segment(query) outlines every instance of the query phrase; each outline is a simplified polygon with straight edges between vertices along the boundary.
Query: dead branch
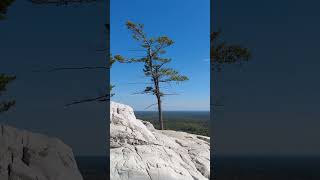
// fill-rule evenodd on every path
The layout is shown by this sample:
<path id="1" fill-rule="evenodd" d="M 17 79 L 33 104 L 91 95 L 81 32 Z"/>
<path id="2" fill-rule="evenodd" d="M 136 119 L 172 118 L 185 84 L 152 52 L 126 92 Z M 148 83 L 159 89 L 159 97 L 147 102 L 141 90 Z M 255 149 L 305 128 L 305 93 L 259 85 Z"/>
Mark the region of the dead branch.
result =
<path id="1" fill-rule="evenodd" d="M 70 70 L 91 70 L 95 69 L 96 70 L 100 69 L 105 70 L 109 69 L 109 67 L 103 66 L 88 66 L 84 67 L 67 67 L 57 68 L 53 68 L 49 70 L 45 71 L 38 70 L 34 70 L 31 72 L 53 72 L 57 71 Z"/>
<path id="2" fill-rule="evenodd" d="M 110 95 L 107 94 L 107 95 L 100 96 L 98 97 L 85 99 L 73 102 L 73 103 L 66 104 L 65 107 L 66 107 L 78 104 L 84 103 L 97 101 L 98 102 L 104 102 L 108 100 L 110 96 Z"/>
<path id="3" fill-rule="evenodd" d="M 146 107 L 145 110 L 150 108 L 151 107 L 155 105 L 157 105 L 157 103 L 153 104 L 152 104 Z"/>

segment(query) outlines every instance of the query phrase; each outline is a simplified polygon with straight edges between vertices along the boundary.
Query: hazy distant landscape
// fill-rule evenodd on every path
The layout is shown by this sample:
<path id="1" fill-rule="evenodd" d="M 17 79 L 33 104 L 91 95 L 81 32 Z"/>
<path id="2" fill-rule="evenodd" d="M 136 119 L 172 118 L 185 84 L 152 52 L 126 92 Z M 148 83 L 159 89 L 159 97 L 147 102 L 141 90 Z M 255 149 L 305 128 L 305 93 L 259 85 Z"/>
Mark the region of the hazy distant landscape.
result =
<path id="1" fill-rule="evenodd" d="M 186 132 L 199 135 L 210 136 L 209 133 L 209 128 L 210 112 L 208 111 L 164 111 L 163 114 L 164 121 L 165 127 L 168 130 L 173 130 Z M 159 124 L 157 118 L 158 116 L 156 111 L 136 111 L 135 114 L 137 118 L 143 120 L 151 122 L 157 129 L 159 128 Z"/>

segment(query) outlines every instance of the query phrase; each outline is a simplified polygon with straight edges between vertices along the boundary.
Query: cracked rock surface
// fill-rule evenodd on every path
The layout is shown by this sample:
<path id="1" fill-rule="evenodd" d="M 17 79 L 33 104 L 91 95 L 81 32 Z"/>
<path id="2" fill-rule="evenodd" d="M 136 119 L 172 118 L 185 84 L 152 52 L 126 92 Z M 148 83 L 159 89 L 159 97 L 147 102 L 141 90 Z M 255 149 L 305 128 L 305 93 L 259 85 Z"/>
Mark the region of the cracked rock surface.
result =
<path id="1" fill-rule="evenodd" d="M 148 122 L 136 119 L 133 109 L 127 105 L 111 102 L 110 119 L 110 175 L 112 180 L 206 180 L 210 179 L 210 138 L 205 136 L 196 135 L 182 132 L 167 130 L 157 130 Z"/>
<path id="2" fill-rule="evenodd" d="M 0 125 L 1 126 L 0 133 L 0 180 L 81 180 L 83 179 L 79 171 L 71 148 L 66 145 L 58 139 L 54 138 L 50 138 L 44 135 L 16 129 L 9 126 Z"/>

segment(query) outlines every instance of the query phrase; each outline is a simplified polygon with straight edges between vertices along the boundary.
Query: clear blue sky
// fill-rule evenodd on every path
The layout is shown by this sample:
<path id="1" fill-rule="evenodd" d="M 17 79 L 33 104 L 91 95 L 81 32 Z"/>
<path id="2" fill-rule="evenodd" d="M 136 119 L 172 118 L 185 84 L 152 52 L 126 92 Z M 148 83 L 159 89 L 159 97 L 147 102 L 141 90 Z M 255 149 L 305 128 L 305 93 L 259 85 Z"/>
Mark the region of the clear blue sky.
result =
<path id="1" fill-rule="evenodd" d="M 179 1 L 165 0 L 161 1 L 151 0 L 134 0 L 130 1 L 120 0 L 113 0 L 111 3 L 111 50 L 112 54 L 120 54 L 129 57 L 137 57 L 144 52 L 131 51 L 139 48 L 137 42 L 133 40 L 130 33 L 125 26 L 126 20 L 144 24 L 146 33 L 150 36 L 166 35 L 175 41 L 174 45 L 168 49 L 166 56 L 172 58 L 172 62 L 169 66 L 177 69 L 180 73 L 188 76 L 190 80 L 179 85 L 165 86 L 167 92 L 179 93 L 179 95 L 165 97 L 164 102 L 164 110 L 209 110 L 209 102 L 210 90 L 209 85 L 210 79 L 209 58 L 210 44 L 209 40 L 210 24 L 210 11 L 209 0 L 193 1 L 194 0 Z M 131 95 L 144 89 L 144 84 L 129 84 L 132 83 L 141 83 L 149 81 L 143 74 L 142 68 L 144 64 L 116 64 L 112 67 L 111 74 L 111 82 L 116 86 L 114 90 L 115 95 L 112 100 L 131 105 L 137 110 L 143 110 L 151 104 L 155 103 L 155 97 L 151 95 Z M 155 106 L 147 110 L 156 110 Z"/>

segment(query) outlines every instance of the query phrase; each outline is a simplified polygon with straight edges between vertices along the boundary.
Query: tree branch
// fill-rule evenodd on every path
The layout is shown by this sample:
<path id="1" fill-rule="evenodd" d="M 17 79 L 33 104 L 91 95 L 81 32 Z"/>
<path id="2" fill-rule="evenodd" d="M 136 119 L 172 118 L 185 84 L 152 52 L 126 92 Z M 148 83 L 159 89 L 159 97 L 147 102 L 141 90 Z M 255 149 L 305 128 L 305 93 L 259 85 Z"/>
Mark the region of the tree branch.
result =
<path id="1" fill-rule="evenodd" d="M 74 103 L 66 104 L 65 107 L 67 107 L 73 105 L 84 103 L 97 101 L 102 102 L 107 101 L 110 96 L 111 95 L 105 94 L 107 95 L 100 96 L 98 97 L 85 99 L 73 102 Z"/>
<path id="2" fill-rule="evenodd" d="M 140 91 L 142 92 L 138 92 L 132 93 L 132 95 L 143 94 L 150 94 L 144 91 Z"/>
<path id="3" fill-rule="evenodd" d="M 160 94 L 165 96 L 168 95 L 180 95 L 177 93 L 162 93 L 164 94 Z"/>
<path id="4" fill-rule="evenodd" d="M 89 67 L 91 66 L 87 66 L 85 67 L 76 67 L 62 68 L 64 67 L 60 68 L 53 68 L 47 71 L 35 70 L 31 71 L 34 72 L 53 72 L 57 71 L 70 70 L 88 70 L 97 69 L 95 70 L 100 69 L 105 69 L 103 70 L 109 69 L 109 67 L 103 66 L 95 66 Z"/>
<path id="5" fill-rule="evenodd" d="M 155 105 L 157 105 L 157 103 L 153 104 L 152 104 L 146 107 L 145 110 L 150 108 L 151 107 Z"/>
<path id="6" fill-rule="evenodd" d="M 127 84 L 152 84 L 154 83 L 141 82 L 132 82 L 130 83 Z"/>

